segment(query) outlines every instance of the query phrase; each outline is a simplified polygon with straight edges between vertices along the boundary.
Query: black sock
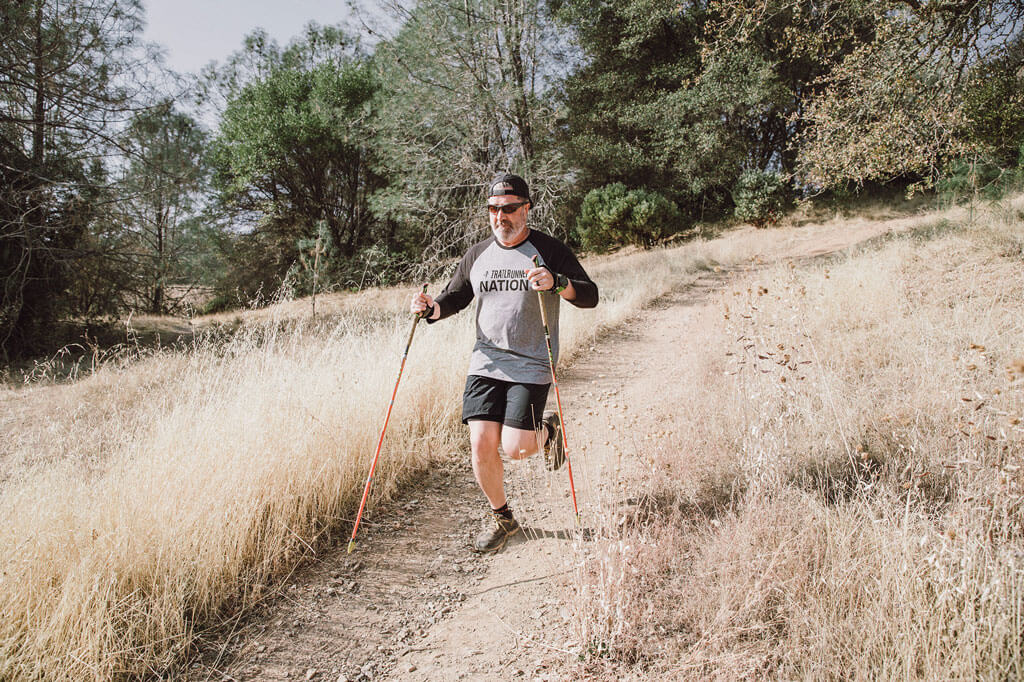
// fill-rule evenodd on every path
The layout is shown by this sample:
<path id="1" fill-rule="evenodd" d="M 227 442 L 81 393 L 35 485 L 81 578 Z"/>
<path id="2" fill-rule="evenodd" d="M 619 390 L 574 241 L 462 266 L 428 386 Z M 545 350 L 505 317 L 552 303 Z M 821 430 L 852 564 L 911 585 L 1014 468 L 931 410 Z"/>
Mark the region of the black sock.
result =
<path id="1" fill-rule="evenodd" d="M 497 509 L 492 509 L 492 513 L 499 515 L 506 519 L 510 520 L 514 518 L 511 510 L 506 502 L 501 508 Z"/>

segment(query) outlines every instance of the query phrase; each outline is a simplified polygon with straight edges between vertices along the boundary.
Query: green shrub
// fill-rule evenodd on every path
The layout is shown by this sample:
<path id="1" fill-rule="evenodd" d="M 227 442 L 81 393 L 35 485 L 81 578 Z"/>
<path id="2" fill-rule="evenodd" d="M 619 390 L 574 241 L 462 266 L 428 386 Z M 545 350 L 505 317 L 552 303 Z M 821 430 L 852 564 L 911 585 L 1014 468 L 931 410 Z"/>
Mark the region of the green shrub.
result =
<path id="1" fill-rule="evenodd" d="M 751 223 L 759 229 L 775 223 L 781 217 L 787 198 L 787 187 L 780 174 L 755 170 L 748 170 L 743 172 L 737 181 L 732 196 L 735 206 L 735 216 L 739 219 Z"/>
<path id="2" fill-rule="evenodd" d="M 224 292 L 219 292 L 204 305 L 200 311 L 200 315 L 206 315 L 218 313 L 237 308 L 239 307 L 239 302 L 236 297 Z"/>
<path id="3" fill-rule="evenodd" d="M 936 189 L 943 201 L 955 203 L 976 198 L 997 200 L 1016 187 L 1024 176 L 1019 169 L 1004 169 L 988 161 L 977 161 L 958 159 L 951 164 L 948 171 L 936 182 Z"/>
<path id="4" fill-rule="evenodd" d="M 407 254 L 390 250 L 383 245 L 373 245 L 362 249 L 342 267 L 337 280 L 341 286 L 348 289 L 361 289 L 374 286 L 384 287 L 406 282 L 414 270 L 415 265 Z"/>
<path id="5" fill-rule="evenodd" d="M 650 246 L 659 240 L 679 230 L 682 226 L 682 216 L 676 204 L 658 193 L 639 189 L 629 190 L 621 183 L 613 183 L 589 192 L 584 199 L 576 223 L 576 231 L 584 248 L 595 251 L 603 251 L 616 246 L 627 245 Z"/>

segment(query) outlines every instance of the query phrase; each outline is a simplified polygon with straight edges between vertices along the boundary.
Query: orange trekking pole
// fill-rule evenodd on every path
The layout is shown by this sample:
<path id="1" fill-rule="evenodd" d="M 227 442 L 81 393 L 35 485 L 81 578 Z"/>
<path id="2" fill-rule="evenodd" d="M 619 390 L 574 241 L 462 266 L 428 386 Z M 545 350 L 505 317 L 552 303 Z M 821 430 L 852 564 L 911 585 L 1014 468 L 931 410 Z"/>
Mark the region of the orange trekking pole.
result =
<path id="1" fill-rule="evenodd" d="M 563 451 L 566 461 L 575 516 L 577 525 L 581 522 L 577 503 L 573 478 L 572 467 L 565 430 L 565 421 L 563 416 L 557 379 L 555 371 L 555 362 L 553 356 L 551 341 L 542 291 L 538 290 L 538 300 L 540 307 L 552 379 L 560 424 L 560 430 L 563 443 Z M 546 267 L 539 260 L 538 256 L 532 256 L 535 267 Z"/>
<path id="2" fill-rule="evenodd" d="M 359 525 L 370 491 L 373 477 L 385 434 L 394 404 L 399 384 L 417 324 L 424 314 L 416 314 L 414 320 L 401 361 L 398 375 L 380 434 L 358 511 L 348 548 L 346 553 L 352 553 Z M 427 289 L 427 284 L 423 284 L 423 294 Z"/>

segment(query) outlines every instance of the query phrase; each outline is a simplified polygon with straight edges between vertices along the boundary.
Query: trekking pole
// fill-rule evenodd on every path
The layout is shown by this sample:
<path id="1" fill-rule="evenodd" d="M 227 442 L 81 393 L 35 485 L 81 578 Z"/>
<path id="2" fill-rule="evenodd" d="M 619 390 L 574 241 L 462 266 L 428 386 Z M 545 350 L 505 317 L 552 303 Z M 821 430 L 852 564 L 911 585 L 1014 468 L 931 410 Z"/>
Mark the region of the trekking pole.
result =
<path id="1" fill-rule="evenodd" d="M 381 449 L 384 437 L 395 401 L 399 384 L 417 324 L 423 316 L 422 313 L 415 315 L 413 323 L 402 358 L 398 374 L 382 428 L 380 434 L 360 504 L 350 541 L 348 545 L 347 553 L 352 553 L 355 544 L 355 540 L 359 525 L 369 494 L 375 469 Z M 427 289 L 427 284 L 423 284 L 423 294 Z"/>
<path id="2" fill-rule="evenodd" d="M 557 380 L 549 330 L 542 291 L 537 290 L 549 360 L 552 380 L 555 393 L 560 425 L 561 436 L 563 441 L 563 451 L 566 461 L 575 516 L 577 527 L 580 523 L 580 515 L 577 504 L 571 462 L 565 430 L 565 421 L 563 416 Z M 533 258 L 533 262 L 536 267 L 542 267 L 543 265 L 536 254 Z"/>

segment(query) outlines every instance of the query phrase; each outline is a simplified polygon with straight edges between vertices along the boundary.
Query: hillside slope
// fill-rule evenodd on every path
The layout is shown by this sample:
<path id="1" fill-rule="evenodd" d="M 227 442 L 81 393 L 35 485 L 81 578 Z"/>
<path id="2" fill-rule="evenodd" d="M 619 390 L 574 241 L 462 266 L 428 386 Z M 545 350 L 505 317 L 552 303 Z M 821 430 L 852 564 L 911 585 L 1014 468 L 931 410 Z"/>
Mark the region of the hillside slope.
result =
<path id="1" fill-rule="evenodd" d="M 589 675 L 600 677 L 643 676 L 661 647 L 656 630 L 639 653 L 633 640 L 646 615 L 635 611 L 646 595 L 623 592 L 647 584 L 653 588 L 664 576 L 634 577 L 609 546 L 630 554 L 628 529 L 651 512 L 651 492 L 670 467 L 672 482 L 684 481 L 689 495 L 720 465 L 718 452 L 683 438 L 692 425 L 694 384 L 703 379 L 709 357 L 731 352 L 696 341 L 722 325 L 722 299 L 759 284 L 779 263 L 818 269 L 854 246 L 872 243 L 890 233 L 931 226 L 934 220 L 914 218 L 812 226 L 781 231 L 760 242 L 746 262 L 734 268 L 714 268 L 670 291 L 653 305 L 580 350 L 560 378 L 583 522 L 582 532 L 574 528 L 566 471 L 547 473 L 537 458 L 506 467 L 511 503 L 528 532 L 496 557 L 475 557 L 467 548 L 480 523 L 483 507 L 466 460 L 438 468 L 388 508 L 379 510 L 356 554 L 344 555 L 342 544 L 293 577 L 281 598 L 239 624 L 230 637 L 210 646 L 191 678 L 280 679 L 556 679 Z M 765 232 L 733 233 L 724 249 L 748 247 Z M 429 330 L 416 342 L 430 345 Z M 664 651 L 661 665 L 675 658 Z"/>

